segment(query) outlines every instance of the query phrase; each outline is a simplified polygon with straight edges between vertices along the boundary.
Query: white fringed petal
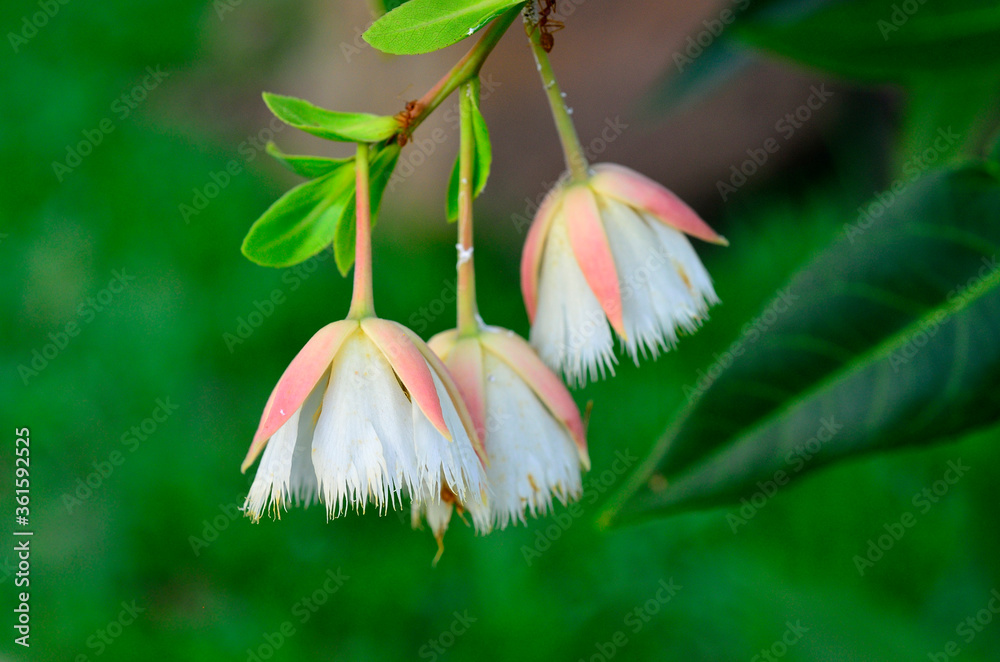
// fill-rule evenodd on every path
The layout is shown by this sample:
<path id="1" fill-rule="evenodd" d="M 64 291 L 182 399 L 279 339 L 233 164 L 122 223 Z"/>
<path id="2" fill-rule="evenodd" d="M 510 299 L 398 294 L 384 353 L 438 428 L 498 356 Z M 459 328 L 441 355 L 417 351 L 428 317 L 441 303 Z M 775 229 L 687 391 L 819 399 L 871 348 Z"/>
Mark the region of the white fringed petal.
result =
<path id="1" fill-rule="evenodd" d="M 263 512 L 270 506 L 276 516 L 291 502 L 309 505 L 317 496 L 317 485 L 311 457 L 311 445 L 315 416 L 320 404 L 327 380 L 324 375 L 303 404 L 269 440 L 263 452 L 259 466 L 244 505 L 244 510 L 253 520 L 258 520 Z"/>
<path id="2" fill-rule="evenodd" d="M 512 522 L 525 521 L 525 509 L 534 517 L 550 510 L 553 494 L 565 505 L 568 499 L 578 498 L 582 489 L 579 451 L 568 431 L 557 422 L 529 386 L 501 359 L 488 351 L 484 353 L 484 373 L 486 377 L 486 449 L 489 459 L 487 475 L 491 488 L 490 509 L 495 525 L 502 529 Z"/>
<path id="3" fill-rule="evenodd" d="M 627 351 L 637 363 L 640 355 L 650 354 L 654 357 L 672 348 L 678 340 L 677 329 L 690 333 L 696 330 L 707 313 L 709 305 L 718 302 L 708 274 L 684 234 L 651 218 L 645 218 L 629 206 L 615 201 L 608 201 L 603 216 L 609 240 L 618 268 L 623 310 L 623 317 L 627 338 L 623 341 Z"/>
<path id="4" fill-rule="evenodd" d="M 613 338 L 602 307 L 588 285 L 571 248 L 565 218 L 554 219 L 546 241 L 539 280 L 537 312 L 531 330 L 530 339 L 543 361 L 555 370 L 564 374 L 570 384 L 585 384 L 588 377 L 592 380 L 603 378 L 606 370 L 614 375 Z"/>
<path id="5" fill-rule="evenodd" d="M 402 485 L 416 478 L 406 465 L 406 447 L 412 447 L 411 407 L 388 362 L 377 347 L 362 333 L 356 333 L 345 341 L 333 362 L 330 383 L 324 398 L 312 445 L 317 482 L 329 517 L 339 516 L 351 508 L 362 512 L 370 501 L 383 513 L 389 505 L 398 501 Z"/>

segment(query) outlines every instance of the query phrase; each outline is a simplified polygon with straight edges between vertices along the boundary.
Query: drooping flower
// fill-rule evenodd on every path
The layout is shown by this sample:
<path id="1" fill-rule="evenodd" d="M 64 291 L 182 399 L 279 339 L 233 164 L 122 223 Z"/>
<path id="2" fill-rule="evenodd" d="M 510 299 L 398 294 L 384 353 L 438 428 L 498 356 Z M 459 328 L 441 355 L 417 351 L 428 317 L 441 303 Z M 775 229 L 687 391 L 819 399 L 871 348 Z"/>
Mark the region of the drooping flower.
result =
<path id="1" fill-rule="evenodd" d="M 509 522 L 525 521 L 525 510 L 533 516 L 548 512 L 554 495 L 564 504 L 579 497 L 582 491 L 581 472 L 590 468 L 583 425 L 577 408 L 564 384 L 537 356 L 528 343 L 510 331 L 491 327 L 481 327 L 476 334 L 460 334 L 456 329 L 442 333 L 429 340 L 429 345 L 445 362 L 469 408 L 470 415 L 483 442 L 488 459 L 487 476 L 491 491 L 489 504 L 493 524 L 503 529 Z"/>
<path id="2" fill-rule="evenodd" d="M 545 198 L 535 216 L 526 241 L 521 264 L 522 291 L 532 326 L 530 340 L 546 363 L 564 374 L 571 384 L 582 384 L 614 371 L 613 330 L 633 359 L 671 349 L 677 342 L 679 332 L 694 333 L 718 298 L 708 274 L 685 235 L 690 235 L 712 243 L 727 245 L 726 240 L 715 232 L 672 192 L 642 175 L 617 164 L 592 165 L 587 181 L 562 180 Z"/>
<path id="3" fill-rule="evenodd" d="M 335 322 L 318 331 L 289 365 L 271 395 L 242 468 L 244 473 L 263 450 L 263 455 L 243 509 L 256 521 L 269 506 L 277 514 L 290 503 L 324 502 L 329 518 L 337 517 L 352 508 L 363 512 L 369 503 L 383 513 L 388 507 L 401 506 L 404 497 L 423 507 L 439 508 L 443 492 L 468 507 L 479 530 L 488 529 L 482 448 L 467 409 L 444 365 L 414 333 L 397 323 L 372 317 Z"/>

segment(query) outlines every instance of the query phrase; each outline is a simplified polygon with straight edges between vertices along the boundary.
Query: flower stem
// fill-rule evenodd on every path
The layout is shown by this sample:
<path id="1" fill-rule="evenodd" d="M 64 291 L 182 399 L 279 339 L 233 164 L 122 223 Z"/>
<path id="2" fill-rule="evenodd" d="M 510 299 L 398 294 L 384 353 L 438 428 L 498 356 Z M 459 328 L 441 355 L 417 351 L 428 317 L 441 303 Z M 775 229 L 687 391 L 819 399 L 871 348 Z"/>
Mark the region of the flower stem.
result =
<path id="1" fill-rule="evenodd" d="M 369 181 L 369 145 L 360 142 L 357 146 L 356 169 L 356 217 L 357 221 L 355 247 L 354 284 L 352 300 L 348 316 L 349 320 L 375 316 L 373 297 L 372 272 L 371 225 Z"/>
<path id="2" fill-rule="evenodd" d="M 556 80 L 548 54 L 541 45 L 541 30 L 538 25 L 525 18 L 525 30 L 531 45 L 541 79 L 547 95 L 568 168 L 574 181 L 584 181 L 589 178 L 589 169 L 587 160 L 572 120 L 570 111 L 566 106 L 563 94 Z"/>
<path id="3" fill-rule="evenodd" d="M 421 123 L 461 84 L 477 76 L 486 59 L 521 11 L 521 6 L 515 6 L 502 14 L 493 21 L 476 44 L 456 65 L 416 102 L 408 112 L 409 117 L 407 125 L 401 133 L 407 136 Z"/>
<path id="4" fill-rule="evenodd" d="M 475 141 L 472 116 L 474 99 L 473 95 L 477 93 L 477 86 L 472 82 L 464 82 L 460 90 L 460 139 L 458 200 L 457 325 L 459 336 L 476 335 L 479 329 L 478 312 L 476 299 L 473 254 L 473 217 Z"/>

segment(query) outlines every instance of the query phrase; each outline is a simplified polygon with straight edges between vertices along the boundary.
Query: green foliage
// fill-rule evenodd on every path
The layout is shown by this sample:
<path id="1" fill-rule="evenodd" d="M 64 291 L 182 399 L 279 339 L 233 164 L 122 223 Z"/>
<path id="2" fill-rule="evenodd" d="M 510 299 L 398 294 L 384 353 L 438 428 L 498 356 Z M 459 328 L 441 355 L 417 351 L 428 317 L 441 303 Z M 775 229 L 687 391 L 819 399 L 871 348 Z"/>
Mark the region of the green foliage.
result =
<path id="1" fill-rule="evenodd" d="M 473 164 L 473 196 L 478 197 L 486 186 L 490 171 L 492 160 L 492 147 L 488 127 L 480 109 L 479 78 L 473 82 L 470 93 L 469 111 L 473 129 L 473 151 L 474 155 Z M 446 209 L 448 221 L 456 221 L 458 216 L 459 174 L 459 157 L 456 158 L 449 180 Z"/>
<path id="2" fill-rule="evenodd" d="M 809 65 L 852 78 L 879 81 L 907 81 L 920 75 L 967 74 L 971 71 L 997 71 L 1000 67 L 1000 6 L 991 0 L 957 0 L 947 3 L 912 3 L 913 12 L 904 11 L 900 3 L 865 0 L 847 0 L 817 5 L 816 10 L 791 21 L 762 12 L 737 24 L 738 35 L 747 43 Z"/>
<path id="3" fill-rule="evenodd" d="M 336 169 L 353 161 L 353 157 L 341 159 L 336 159 L 325 157 L 298 155 L 291 155 L 283 153 L 273 142 L 269 142 L 266 147 L 267 153 L 284 164 L 292 171 L 302 176 L 310 178 L 320 177 L 329 173 Z"/>
<path id="4" fill-rule="evenodd" d="M 364 34 L 364 39 L 377 49 L 393 54 L 418 54 L 442 49 L 470 36 L 506 10 L 523 3 L 523 0 L 409 0 L 404 4 L 394 9 L 377 20 Z"/>
<path id="5" fill-rule="evenodd" d="M 721 362 L 707 368 L 698 385 L 685 387 L 689 402 L 632 485 L 640 488 L 621 506 L 624 516 L 661 514 L 734 501 L 753 492 L 760 480 L 782 483 L 832 462 L 882 449 L 955 439 L 995 422 L 1000 400 L 1000 337 L 982 331 L 1000 326 L 1000 181 L 984 166 L 971 166 L 925 178 L 905 192 L 892 191 L 893 200 L 872 201 L 873 216 L 845 226 L 846 236 L 797 274 L 733 344 Z"/>
<path id="6" fill-rule="evenodd" d="M 377 142 L 385 140 L 396 134 L 400 127 L 396 118 L 389 116 L 379 116 L 363 113 L 345 113 L 332 111 L 320 108 L 304 100 L 293 97 L 264 93 L 263 97 L 266 104 L 276 117 L 291 126 L 309 133 L 329 140 L 351 142 Z"/>
<path id="7" fill-rule="evenodd" d="M 396 142 L 373 151 L 369 165 L 370 171 L 371 216 L 373 226 L 376 221 L 382 198 L 400 155 L 400 147 Z M 337 223 L 334 239 L 334 251 L 337 267 L 345 277 L 354 263 L 355 253 L 356 221 L 355 223 L 356 202 L 355 191 L 352 191 L 348 204 Z"/>
<path id="8" fill-rule="evenodd" d="M 293 188 L 271 205 L 253 225 L 243 242 L 242 251 L 247 258 L 263 266 L 286 267 L 300 263 L 323 251 L 334 239 L 338 227 L 349 210 L 353 198 L 355 174 L 354 159 L 327 174 Z"/>

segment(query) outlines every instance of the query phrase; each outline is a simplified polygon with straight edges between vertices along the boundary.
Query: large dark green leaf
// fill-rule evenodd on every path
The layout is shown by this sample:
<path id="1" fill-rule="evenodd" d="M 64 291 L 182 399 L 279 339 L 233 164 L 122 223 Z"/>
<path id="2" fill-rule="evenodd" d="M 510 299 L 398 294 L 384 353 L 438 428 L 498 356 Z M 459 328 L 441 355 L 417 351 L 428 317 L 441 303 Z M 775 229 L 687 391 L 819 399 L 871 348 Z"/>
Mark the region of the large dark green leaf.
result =
<path id="1" fill-rule="evenodd" d="M 734 25 L 737 35 L 749 44 L 834 73 L 862 79 L 905 81 L 921 75 L 939 75 L 972 70 L 983 72 L 1000 69 L 1000 5 L 993 0 L 954 0 L 947 3 L 846 0 L 829 4 L 796 20 L 776 19 L 766 13 L 759 13 Z"/>
<path id="2" fill-rule="evenodd" d="M 1000 239 L 1000 185 L 993 162 L 930 175 L 905 189 L 885 192 L 863 210 L 867 215 L 845 224 L 845 236 L 797 274 L 719 359 L 684 390 L 690 399 L 642 468 L 610 504 L 601 521 L 640 518 L 734 502 L 774 483 L 785 482 L 835 461 L 889 448 L 927 444 L 955 438 L 1000 420 Z"/>

